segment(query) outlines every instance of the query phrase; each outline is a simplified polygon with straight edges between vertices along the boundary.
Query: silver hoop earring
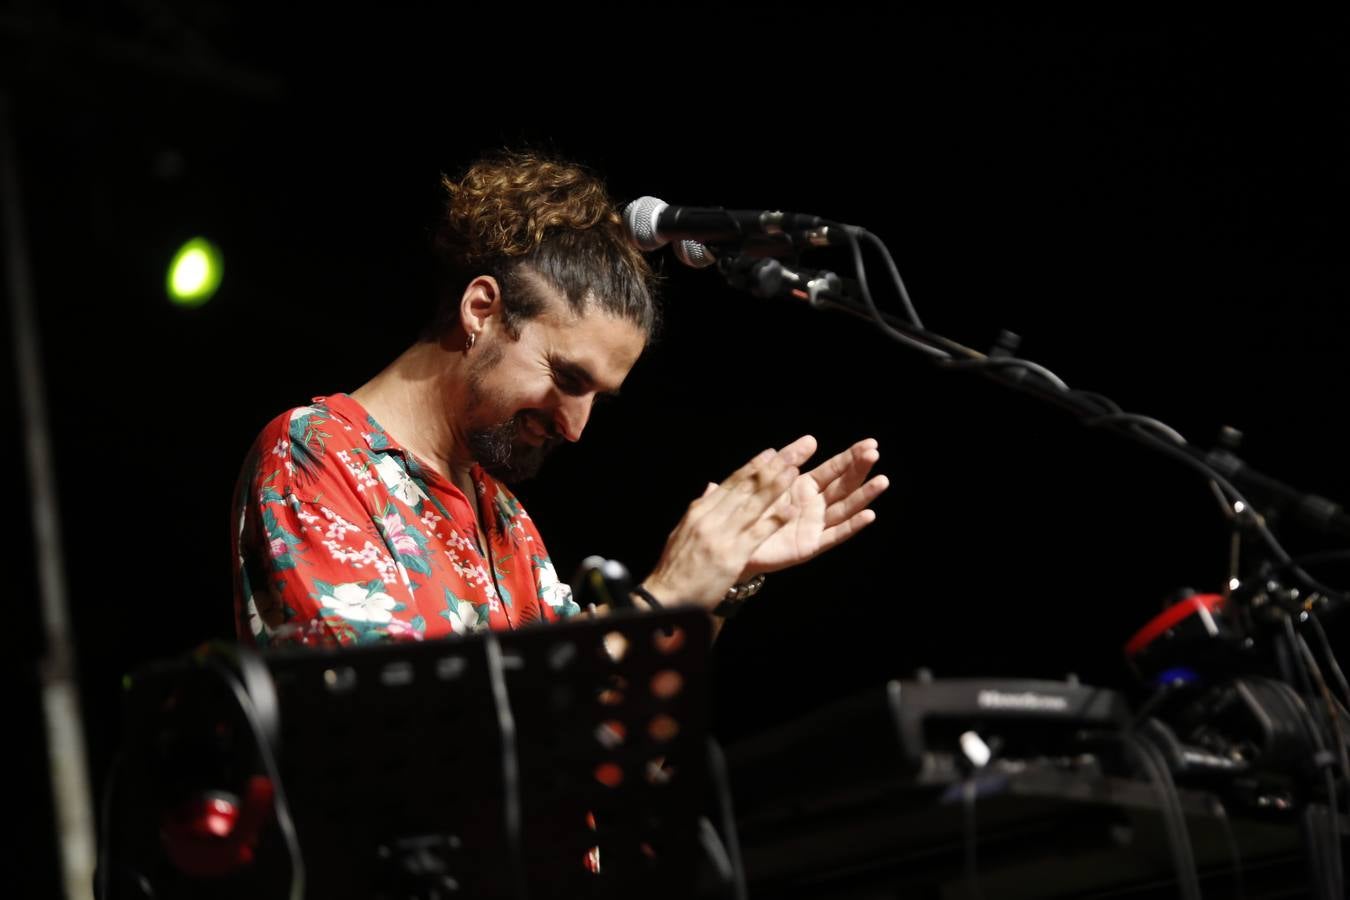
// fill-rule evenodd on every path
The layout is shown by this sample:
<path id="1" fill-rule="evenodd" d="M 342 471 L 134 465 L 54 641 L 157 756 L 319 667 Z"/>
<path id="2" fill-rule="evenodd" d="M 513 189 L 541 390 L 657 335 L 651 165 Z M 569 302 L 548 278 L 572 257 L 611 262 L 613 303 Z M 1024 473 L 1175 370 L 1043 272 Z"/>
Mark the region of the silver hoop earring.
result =
<path id="1" fill-rule="evenodd" d="M 471 351 L 474 345 L 476 338 L 476 333 L 470 332 L 467 339 L 465 347 L 465 352 Z"/>

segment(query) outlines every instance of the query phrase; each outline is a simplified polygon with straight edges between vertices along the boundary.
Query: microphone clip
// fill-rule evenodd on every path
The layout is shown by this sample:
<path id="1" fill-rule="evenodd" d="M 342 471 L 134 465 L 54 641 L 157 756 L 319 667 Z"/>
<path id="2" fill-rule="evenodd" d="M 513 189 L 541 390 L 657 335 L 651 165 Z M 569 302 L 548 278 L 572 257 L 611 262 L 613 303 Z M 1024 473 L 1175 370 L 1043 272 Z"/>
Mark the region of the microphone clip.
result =
<path id="1" fill-rule="evenodd" d="M 787 265 L 777 258 L 756 256 L 742 253 L 720 258 L 716 265 L 730 285 L 758 297 L 769 299 L 787 297 L 804 301 L 817 308 L 824 306 L 829 298 L 839 296 L 842 290 L 842 279 L 831 271 L 800 268 Z"/>

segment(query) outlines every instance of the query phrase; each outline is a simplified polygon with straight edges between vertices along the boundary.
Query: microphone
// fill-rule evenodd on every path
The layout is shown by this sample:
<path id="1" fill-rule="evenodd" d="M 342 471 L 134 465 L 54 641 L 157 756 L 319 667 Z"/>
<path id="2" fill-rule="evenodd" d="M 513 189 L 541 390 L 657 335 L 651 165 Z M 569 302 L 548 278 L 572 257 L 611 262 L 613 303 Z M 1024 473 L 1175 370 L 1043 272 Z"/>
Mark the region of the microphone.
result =
<path id="1" fill-rule="evenodd" d="M 673 251 L 678 260 L 685 265 L 696 269 L 709 267 L 717 262 L 717 257 L 707 246 L 699 242 L 685 239 L 678 242 L 675 246 Z"/>
<path id="2" fill-rule="evenodd" d="M 759 259 L 776 257 L 795 259 L 797 252 L 797 244 L 809 242 L 799 235 L 756 235 L 748 237 L 734 248 L 736 256 Z M 684 239 L 673 244 L 673 253 L 681 263 L 692 268 L 701 269 L 719 263 L 719 254 L 705 244 L 694 240 Z M 815 245 L 821 245 L 829 242 L 816 241 Z M 822 233 L 828 229 L 821 228 Z"/>
<path id="3" fill-rule="evenodd" d="M 632 579 L 626 567 L 621 562 L 594 555 L 584 559 L 579 566 L 572 582 L 573 599 L 584 608 L 590 605 L 605 605 L 613 609 L 632 607 L 631 593 Z"/>
<path id="4" fill-rule="evenodd" d="M 832 223 L 817 216 L 776 211 L 746 210 L 730 210 L 719 207 L 675 207 L 655 197 L 644 196 L 628 204 L 623 213 L 625 228 L 632 242 L 643 251 L 652 251 L 674 241 L 694 242 L 706 245 L 737 243 L 758 236 L 788 237 L 792 242 L 817 246 L 831 243 L 828 232 Z"/>

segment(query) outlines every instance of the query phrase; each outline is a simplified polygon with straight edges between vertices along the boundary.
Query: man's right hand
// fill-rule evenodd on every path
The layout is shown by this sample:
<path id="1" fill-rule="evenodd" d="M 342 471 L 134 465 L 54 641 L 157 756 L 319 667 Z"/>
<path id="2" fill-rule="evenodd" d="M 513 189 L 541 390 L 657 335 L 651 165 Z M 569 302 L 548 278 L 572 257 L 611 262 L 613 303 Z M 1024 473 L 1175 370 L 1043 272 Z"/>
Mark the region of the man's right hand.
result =
<path id="1" fill-rule="evenodd" d="M 660 601 L 671 603 L 692 602 L 712 610 L 735 582 L 756 549 L 791 518 L 793 510 L 788 493 L 809 453 L 808 442 L 798 441 L 781 450 L 765 450 L 691 504 L 670 535 L 657 565 L 642 585 Z"/>

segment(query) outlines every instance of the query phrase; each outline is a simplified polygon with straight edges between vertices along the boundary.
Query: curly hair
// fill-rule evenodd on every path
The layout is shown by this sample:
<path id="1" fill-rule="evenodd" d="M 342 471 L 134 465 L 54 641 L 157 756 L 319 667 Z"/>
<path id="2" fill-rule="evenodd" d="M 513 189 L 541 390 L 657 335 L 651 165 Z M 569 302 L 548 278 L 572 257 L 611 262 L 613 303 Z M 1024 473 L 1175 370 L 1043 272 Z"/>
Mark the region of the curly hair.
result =
<path id="1" fill-rule="evenodd" d="M 529 274 L 540 276 L 564 296 L 571 310 L 580 316 L 590 305 L 637 325 L 650 339 L 658 326 L 659 310 L 654 296 L 655 276 L 641 252 L 628 241 L 621 219 L 602 182 L 579 166 L 533 152 L 506 151 L 473 163 L 459 179 L 441 177 L 446 199 L 443 215 L 434 237 L 433 248 L 441 273 L 437 313 L 424 337 L 432 340 L 456 325 L 461 292 L 474 277 L 489 273 L 502 285 L 504 325 L 515 335 L 523 323 L 543 311 L 544 303 L 527 282 Z"/>

